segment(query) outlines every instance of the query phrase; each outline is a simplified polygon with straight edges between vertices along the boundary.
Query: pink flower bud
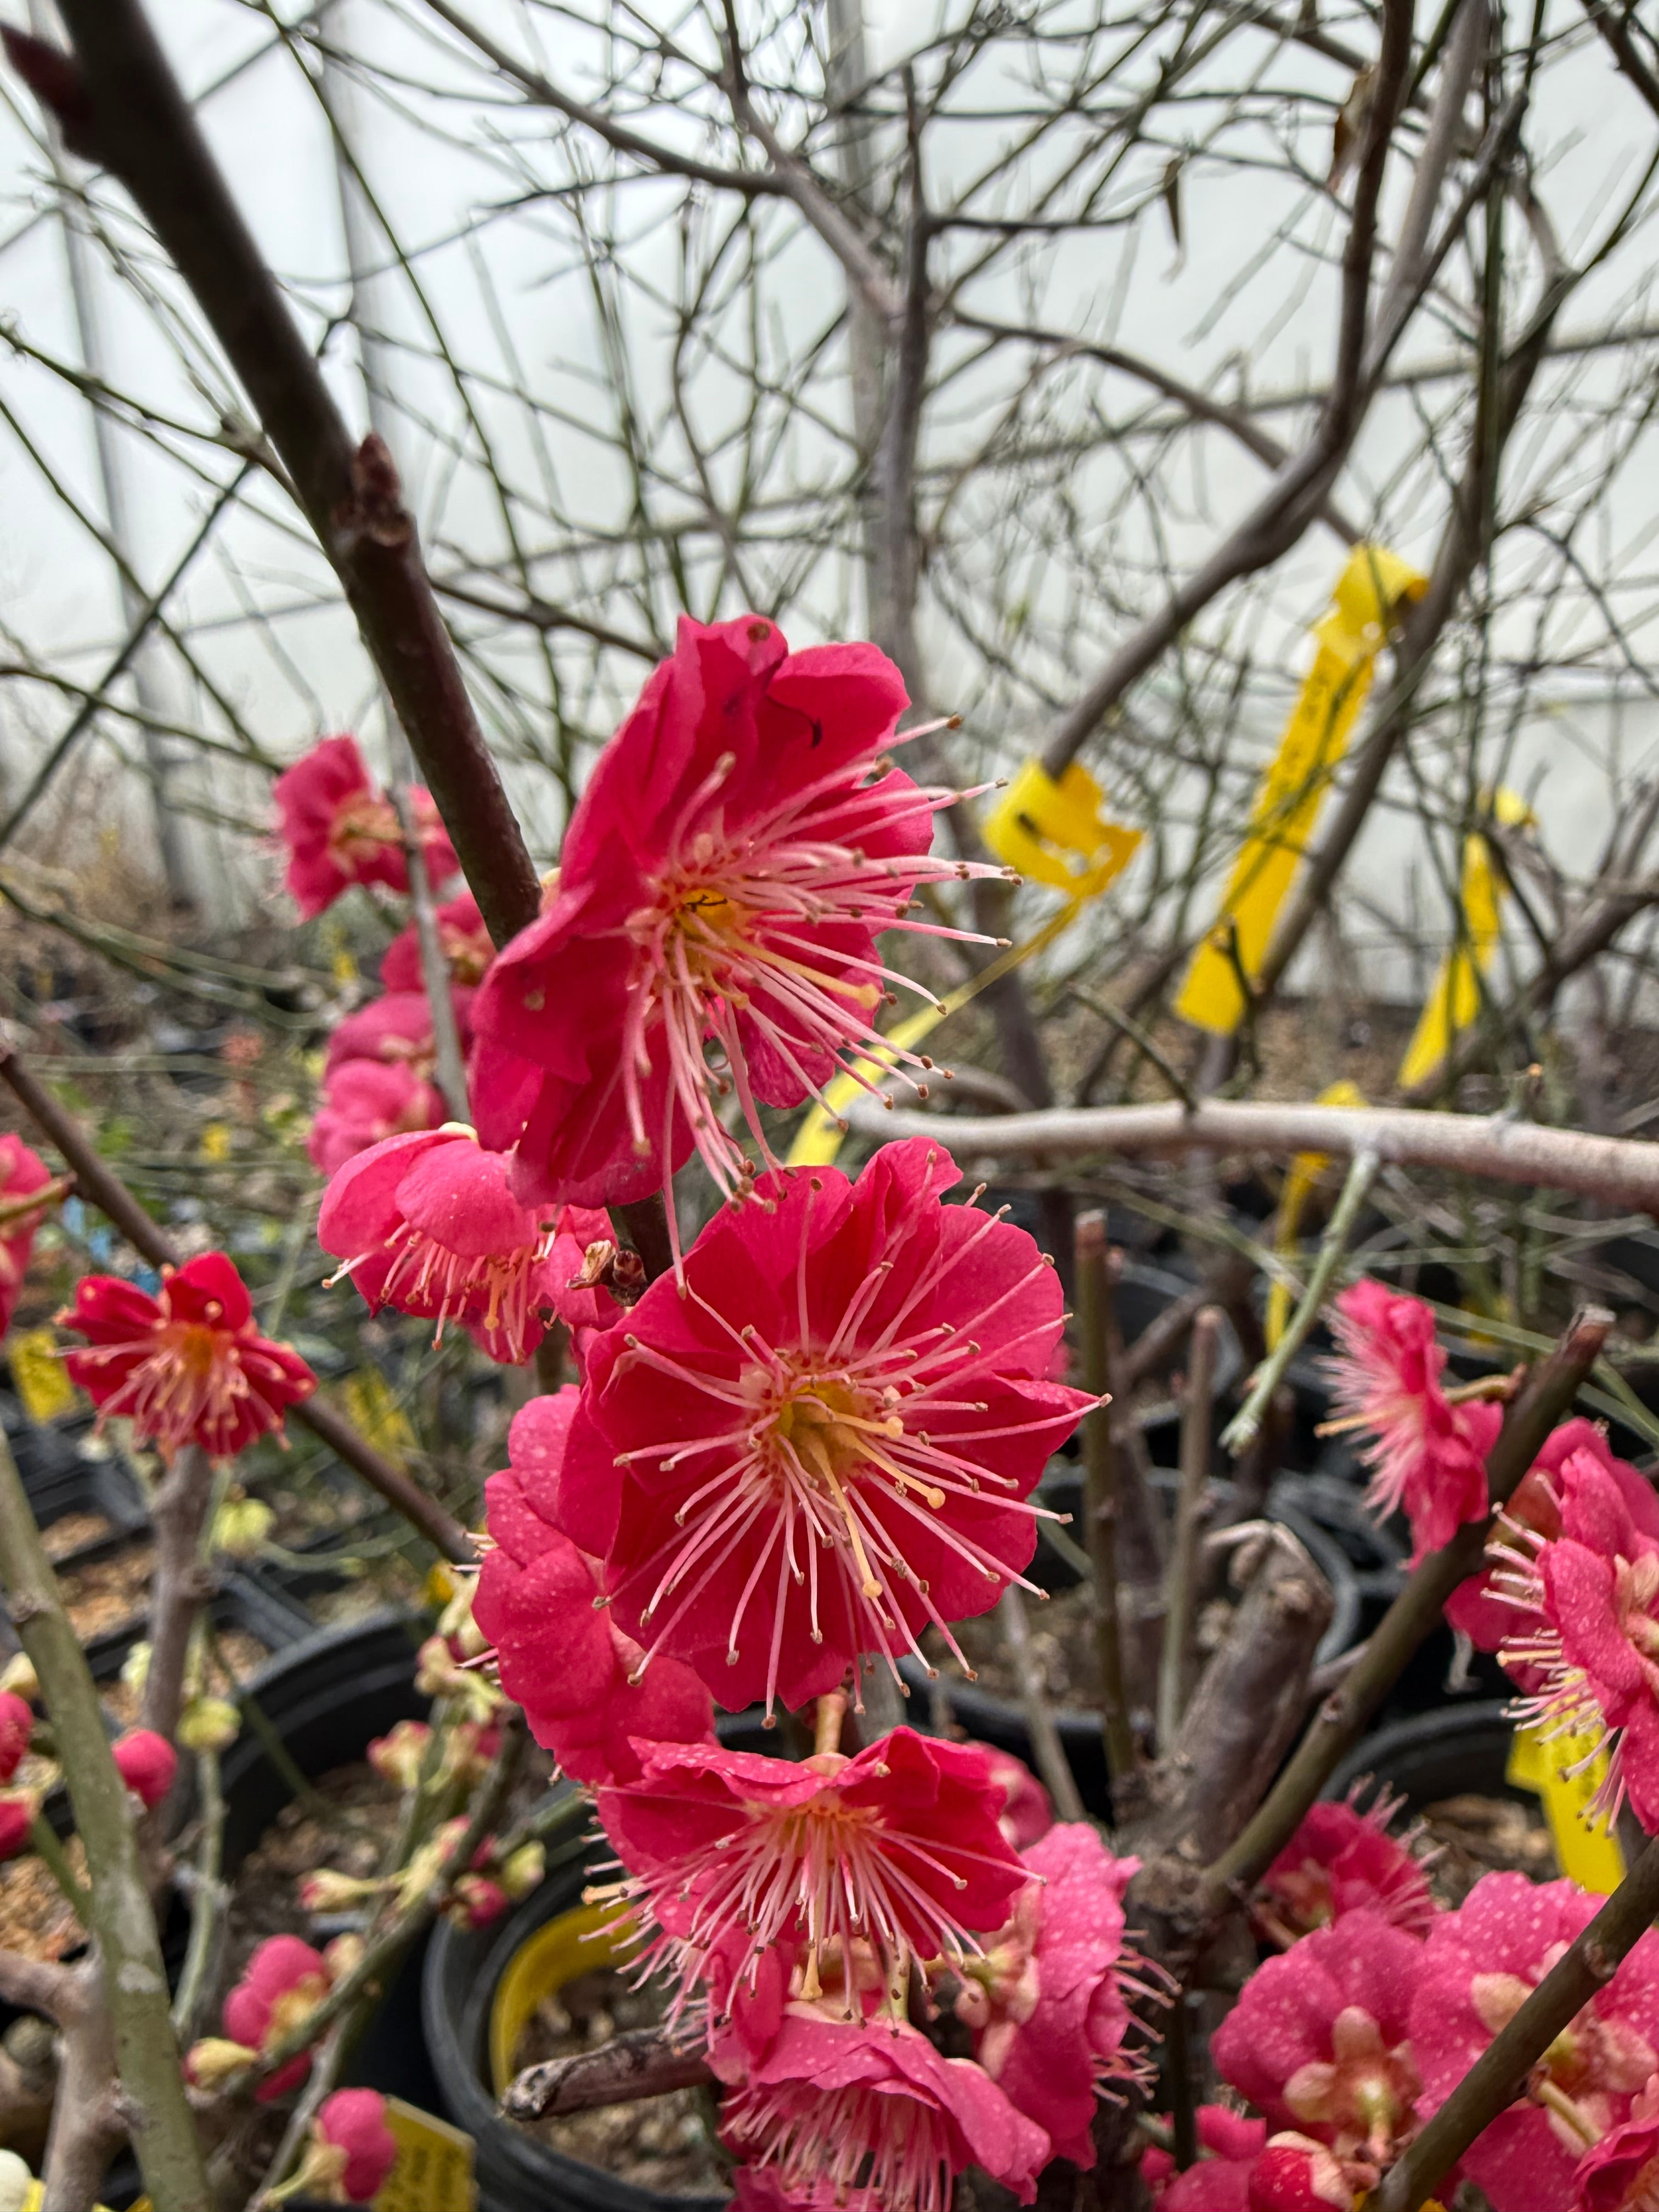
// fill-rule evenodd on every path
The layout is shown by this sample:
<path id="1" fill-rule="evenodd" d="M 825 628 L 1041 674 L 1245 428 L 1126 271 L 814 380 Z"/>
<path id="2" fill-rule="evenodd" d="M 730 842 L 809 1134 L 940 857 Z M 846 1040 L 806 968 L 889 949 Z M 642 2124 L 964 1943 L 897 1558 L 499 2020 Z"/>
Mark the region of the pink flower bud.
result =
<path id="1" fill-rule="evenodd" d="M 417 1781 L 433 1734 L 428 1724 L 410 1719 L 399 1722 L 387 1735 L 370 1741 L 367 1753 L 368 1762 L 376 1773 L 404 1790 L 412 1789 Z"/>
<path id="2" fill-rule="evenodd" d="M 0 1796 L 0 1863 L 15 1857 L 29 1849 L 31 1827 L 38 1809 L 38 1799 L 33 1791 L 21 1791 Z"/>
<path id="3" fill-rule="evenodd" d="M 484 1875 L 469 1873 L 461 1876 L 453 1886 L 451 1899 L 445 1910 L 448 1917 L 468 1929 L 478 1929 L 490 1924 L 507 1912 L 510 1899 L 498 1883 Z"/>
<path id="4" fill-rule="evenodd" d="M 184 2057 L 184 2071 L 186 2081 L 197 2087 L 210 2091 L 253 2063 L 258 2054 L 251 2047 L 226 2038 L 206 2038 L 194 2044 Z"/>
<path id="5" fill-rule="evenodd" d="M 336 2170 L 330 2177 L 331 2201 L 344 2203 L 367 2203 L 380 2191 L 398 2159 L 398 2144 L 386 2123 L 385 2098 L 370 2088 L 337 2090 L 322 2103 L 313 2122 L 313 2144 L 322 2150 Z"/>
<path id="6" fill-rule="evenodd" d="M 9 1783 L 27 1750 L 33 1726 L 33 1716 L 29 1705 L 22 1698 L 9 1691 L 0 1690 L 0 1784 Z"/>
<path id="7" fill-rule="evenodd" d="M 113 1759 L 126 1789 L 139 1798 L 146 1810 L 152 1809 L 167 1796 L 178 1771 L 178 1756 L 170 1742 L 152 1729 L 129 1730 L 112 1745 Z"/>

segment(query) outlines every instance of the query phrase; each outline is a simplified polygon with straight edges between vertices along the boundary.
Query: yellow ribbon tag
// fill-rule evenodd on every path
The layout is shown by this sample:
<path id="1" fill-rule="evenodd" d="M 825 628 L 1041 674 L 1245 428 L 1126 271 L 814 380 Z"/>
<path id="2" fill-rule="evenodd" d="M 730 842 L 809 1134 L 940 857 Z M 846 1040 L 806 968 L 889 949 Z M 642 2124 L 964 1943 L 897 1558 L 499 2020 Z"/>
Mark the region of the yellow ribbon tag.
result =
<path id="1" fill-rule="evenodd" d="M 1019 769 L 1001 799 L 983 821 L 981 836 L 988 848 L 1024 876 L 1064 891 L 1075 901 L 1093 897 L 1106 889 L 1121 871 L 1143 840 L 1144 833 L 1109 821 L 1101 815 L 1102 789 L 1079 763 L 1069 763 L 1056 783 L 1035 758 Z"/>
<path id="2" fill-rule="evenodd" d="M 1237 970 L 1253 981 L 1261 973 L 1275 921 L 1371 683 L 1376 659 L 1401 605 L 1423 596 L 1428 580 L 1383 548 L 1364 544 L 1356 550 L 1337 584 L 1330 611 L 1314 629 L 1318 651 L 1252 806 L 1251 828 L 1230 875 L 1210 936 L 1196 951 L 1174 1010 L 1184 1021 L 1216 1034 L 1231 1034 L 1246 1010 Z M 1237 933 L 1237 969 L 1229 946 Z"/>
<path id="3" fill-rule="evenodd" d="M 343 1394 L 353 1424 L 376 1449 L 402 1466 L 416 1448 L 416 1438 L 408 1417 L 394 1398 L 383 1376 L 374 1367 L 358 1370 L 345 1380 Z"/>
<path id="4" fill-rule="evenodd" d="M 1477 830 L 1466 837 L 1463 847 L 1462 893 L 1462 924 L 1458 942 L 1447 951 L 1399 1070 L 1399 1084 L 1409 1091 L 1425 1080 L 1448 1059 L 1457 1035 L 1476 1020 L 1481 1003 L 1480 976 L 1489 969 L 1501 939 L 1502 877 L 1493 863 L 1489 839 Z M 1498 823 L 1512 828 L 1529 825 L 1534 818 L 1523 799 L 1512 791 L 1501 787 L 1492 797 L 1491 812 Z"/>
<path id="5" fill-rule="evenodd" d="M 14 1382 L 27 1414 L 37 1424 L 47 1424 L 73 1409 L 76 1403 L 76 1391 L 67 1375 L 52 1329 L 40 1328 L 18 1333 L 9 1340 L 8 1352 Z"/>
<path id="6" fill-rule="evenodd" d="M 1307 1200 L 1317 1182 L 1333 1164 L 1330 1155 L 1304 1152 L 1293 1157 L 1284 1182 L 1276 1221 L 1274 1251 L 1279 1257 L 1292 1261 L 1297 1250 L 1300 1218 Z M 1270 1284 L 1265 1323 L 1266 1343 L 1270 1352 L 1276 1347 L 1291 1316 L 1291 1295 L 1289 1285 L 1275 1278 Z M 1364 1107 L 1367 1102 L 1355 1084 L 1342 1079 L 1320 1092 L 1316 1103 L 1352 1109 Z"/>
<path id="7" fill-rule="evenodd" d="M 392 2097 L 385 2099 L 385 2122 L 398 2144 L 398 2156 L 389 2177 L 372 2201 L 375 2212 L 475 2212 L 478 2197 L 474 2173 L 475 2145 L 472 2138 L 454 2125 Z"/>
<path id="8" fill-rule="evenodd" d="M 1597 1739 L 1595 1732 L 1555 1735 L 1547 1743 L 1534 1727 L 1516 1729 L 1506 1771 L 1510 1783 L 1535 1792 L 1542 1798 L 1561 1872 L 1590 1894 L 1609 1896 L 1624 1879 L 1626 1869 L 1622 1850 L 1610 1824 L 1590 1826 L 1589 1807 L 1607 1778 L 1609 1759 L 1605 1748 L 1590 1757 Z"/>

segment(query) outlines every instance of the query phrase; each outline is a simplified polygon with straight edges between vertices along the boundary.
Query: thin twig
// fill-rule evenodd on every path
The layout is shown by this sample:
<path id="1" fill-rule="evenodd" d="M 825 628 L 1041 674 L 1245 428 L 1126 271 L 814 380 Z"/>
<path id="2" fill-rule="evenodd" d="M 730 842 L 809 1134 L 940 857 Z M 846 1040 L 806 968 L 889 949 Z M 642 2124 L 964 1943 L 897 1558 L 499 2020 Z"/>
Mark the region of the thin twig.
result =
<path id="1" fill-rule="evenodd" d="M 1010 1583 L 998 1601 L 998 1614 L 1005 1644 L 1019 1686 L 1019 1695 L 1036 1767 L 1061 1820 L 1074 1822 L 1086 1820 L 1086 1812 L 1065 1753 L 1031 1644 L 1023 1596 L 1018 1588 Z"/>
<path id="2" fill-rule="evenodd" d="M 1075 1237 L 1077 1289 L 1085 1386 L 1098 1400 L 1085 1420 L 1085 1544 L 1093 1569 L 1093 1601 L 1103 1744 L 1109 1771 L 1115 1784 L 1134 1771 L 1138 1757 L 1129 1716 L 1122 1656 L 1116 1540 L 1120 1463 L 1111 1422 L 1110 1302 L 1112 1280 L 1103 1214 L 1091 1212 L 1078 1218 Z"/>
<path id="3" fill-rule="evenodd" d="M 1380 1164 L 1376 1153 L 1364 1150 L 1355 1155 L 1300 1303 L 1278 1342 L 1256 1372 L 1248 1397 L 1220 1438 L 1224 1449 L 1236 1459 L 1254 1443 L 1273 1397 L 1295 1356 L 1316 1323 L 1340 1265 Z"/>
<path id="4" fill-rule="evenodd" d="M 1189 1692 L 1199 1528 L 1212 1447 L 1212 1403 L 1215 1371 L 1223 1316 L 1218 1309 L 1207 1306 L 1197 1315 L 1193 1328 L 1182 1411 L 1178 1489 L 1166 1578 L 1164 1639 L 1158 1689 L 1157 1730 L 1160 1750 L 1166 1752 L 1176 1741 Z"/>

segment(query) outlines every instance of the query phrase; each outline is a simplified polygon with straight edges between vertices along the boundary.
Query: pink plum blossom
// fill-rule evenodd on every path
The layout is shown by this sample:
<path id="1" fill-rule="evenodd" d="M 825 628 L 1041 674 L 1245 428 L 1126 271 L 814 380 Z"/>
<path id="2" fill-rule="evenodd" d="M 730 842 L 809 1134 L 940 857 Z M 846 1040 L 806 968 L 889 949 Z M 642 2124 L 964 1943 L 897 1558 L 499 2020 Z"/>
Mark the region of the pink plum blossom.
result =
<path id="1" fill-rule="evenodd" d="M 307 2179 L 311 2190 L 334 2203 L 368 2204 L 382 2189 L 398 2158 L 398 2143 L 386 2122 L 385 2097 L 371 2088 L 354 2088 L 335 2091 L 320 2105 L 312 2122 L 313 2143 L 324 2155 L 313 2160 Z"/>
<path id="2" fill-rule="evenodd" d="M 222 2016 L 225 2036 L 258 2055 L 276 2047 L 315 2009 L 328 1992 L 331 1978 L 326 1959 L 297 1936 L 278 1934 L 258 1944 L 224 2002 Z M 311 2064 L 310 2052 L 303 2051 L 269 2075 L 255 2093 L 259 2101 L 270 2101 L 287 2093 L 306 2077 Z"/>
<path id="3" fill-rule="evenodd" d="M 392 1136 L 438 1127 L 447 1116 L 440 1093 L 406 1062 L 365 1059 L 343 1060 L 324 1084 L 321 1104 L 307 1136 L 307 1152 L 313 1163 L 325 1176 L 331 1177 L 352 1156 Z"/>
<path id="4" fill-rule="evenodd" d="M 440 944 L 453 984 L 470 989 L 480 981 L 494 955 L 494 946 L 471 890 L 436 908 L 435 917 Z M 388 993 L 416 992 L 424 988 L 418 934 L 413 921 L 392 941 L 380 962 L 380 978 L 383 990 Z"/>
<path id="5" fill-rule="evenodd" d="M 709 1741 L 712 1708 L 708 1692 L 690 1668 L 666 1658 L 642 1673 L 643 1653 L 617 1627 L 611 1609 L 599 1607 L 599 1567 L 551 1522 L 550 1505 L 580 1393 L 568 1385 L 557 1394 L 531 1400 L 515 1416 L 509 1434 L 510 1467 L 486 1484 L 486 1516 L 490 1541 L 477 1586 L 472 1618 L 495 1646 L 503 1688 L 524 1710 L 532 1734 L 570 1776 L 591 1785 L 638 1779 L 642 1765 L 633 1742 Z"/>
<path id="6" fill-rule="evenodd" d="M 481 1131 L 492 1146 L 517 1149 L 519 1185 L 526 1199 L 617 1203 L 656 1189 L 696 1147 L 723 1192 L 746 1189 L 757 1165 L 776 1168 L 759 1109 L 798 1105 L 868 1047 L 892 976 L 878 957 L 878 938 L 895 927 L 940 933 L 909 910 L 917 884 L 1001 871 L 928 856 L 934 813 L 956 794 L 919 788 L 884 757 L 908 699 L 897 669 L 871 645 L 831 645 L 791 654 L 775 623 L 748 616 L 708 627 L 682 617 L 674 654 L 649 678 L 637 705 L 602 755 L 570 820 L 552 902 L 498 957 L 480 991 L 477 1082 Z M 733 1091 L 746 1136 L 728 1132 L 715 1109 Z"/>
<path id="7" fill-rule="evenodd" d="M 980 2067 L 966 2059 L 945 2059 L 918 2031 L 902 2021 L 876 2029 L 797 2004 L 788 2008 L 776 2039 L 763 2057 L 745 2061 L 741 2081 L 723 2104 L 721 2136 L 735 2156 L 762 2174 L 772 2172 L 790 2201 L 836 2205 L 839 2212 L 948 2212 L 955 2177 L 975 2164 L 1029 2204 L 1050 2147 L 1042 2130 L 1019 2113 Z"/>
<path id="8" fill-rule="evenodd" d="M 1407 1845 L 1387 1832 L 1401 1802 L 1384 1794 L 1364 1814 L 1351 1802 L 1315 1804 L 1262 1877 L 1258 1915 L 1269 1932 L 1286 1942 L 1356 1909 L 1370 1909 L 1410 1935 L 1425 1936 L 1436 1910 L 1425 1870 Z"/>
<path id="9" fill-rule="evenodd" d="M 754 1957 L 775 1951 L 802 1966 L 801 1996 L 817 1999 L 826 1956 L 849 1957 L 857 1941 L 872 1947 L 890 2011 L 902 2011 L 909 1971 L 941 1954 L 960 1963 L 978 1948 L 974 1935 L 1000 1927 L 1028 1871 L 1001 1837 L 987 1759 L 975 1748 L 936 1741 L 901 1727 L 852 1757 L 822 1752 L 799 1764 L 709 1744 L 643 1746 L 640 1781 L 599 1792 L 599 1819 L 630 1877 L 628 1895 L 662 1932 L 661 1949 L 689 1995 L 722 1937 L 733 1928 L 746 1929 Z"/>
<path id="10" fill-rule="evenodd" d="M 210 1251 L 163 1273 L 155 1297 L 119 1277 L 88 1276 L 77 1282 L 74 1305 L 60 1313 L 58 1321 L 90 1340 L 64 1355 L 67 1374 L 94 1399 L 100 1421 L 118 1416 L 132 1420 L 138 1442 L 152 1442 L 168 1457 L 186 1443 L 198 1444 L 214 1456 L 233 1457 L 266 1432 L 282 1430 L 288 1407 L 312 1395 L 316 1376 L 290 1346 L 258 1334 L 247 1289 L 228 1255 Z"/>
<path id="11" fill-rule="evenodd" d="M 1501 1407 L 1487 1402 L 1449 1403 L 1439 1382 L 1446 1356 L 1435 1340 L 1435 1316 L 1423 1302 L 1365 1277 L 1339 1295 L 1334 1327 L 1340 1352 L 1330 1370 L 1340 1418 L 1333 1426 L 1370 1431 L 1363 1453 L 1372 1471 L 1368 1501 L 1380 1518 L 1403 1508 L 1412 1526 L 1413 1565 L 1451 1540 L 1460 1524 L 1483 1517 L 1488 1509 L 1485 1462 L 1502 1422 Z"/>
<path id="12" fill-rule="evenodd" d="M 33 1193 L 44 1189 L 52 1180 L 46 1163 L 14 1133 L 0 1133 L 0 1209 L 4 1209 L 5 1218 L 0 1220 L 0 1336 L 6 1334 L 21 1295 L 35 1237 L 44 1216 L 44 1209 L 10 1211 Z"/>
<path id="13" fill-rule="evenodd" d="M 1177 2172 L 1172 2155 L 1158 2148 L 1144 2153 L 1139 2169 L 1159 2212 L 1248 2212 L 1249 2175 L 1267 2138 L 1267 2124 L 1218 2105 L 1200 2106 L 1194 2117 L 1200 2157 L 1185 2172 Z"/>
<path id="14" fill-rule="evenodd" d="M 304 918 L 314 918 L 353 884 L 380 884 L 397 892 L 408 891 L 408 871 L 401 830 L 391 800 L 373 785 L 354 737 L 345 734 L 325 738 L 276 779 L 274 787 L 281 840 L 288 853 L 286 883 Z M 433 883 L 440 884 L 456 872 L 457 860 L 428 792 L 414 786 L 409 794 L 417 834 Z"/>
<path id="15" fill-rule="evenodd" d="M 1512 1606 L 1515 1627 L 1499 1651 L 1500 1661 L 1527 1693 L 1522 1709 L 1552 1735 L 1593 1731 L 1612 1752 L 1601 1802 L 1611 1813 L 1626 1796 L 1645 1829 L 1659 1831 L 1659 1502 L 1638 1478 L 1633 1489 L 1597 1451 L 1583 1449 L 1567 1456 L 1553 1484 L 1559 1510 L 1555 1536 L 1506 1519 L 1491 1551 L 1498 1564 L 1492 1592 Z"/>
<path id="16" fill-rule="evenodd" d="M 1575 2174 L 1571 2212 L 1659 2212 L 1659 2076 L 1654 2077 L 1634 2099 L 1629 2118 L 1613 2128 L 1583 2154 Z"/>
<path id="17" fill-rule="evenodd" d="M 508 1160 L 480 1146 L 471 1132 L 452 1123 L 437 1129 L 391 1138 L 348 1159 L 329 1186 L 320 1209 L 317 1232 L 322 1247 L 337 1256 L 374 1311 L 386 1305 L 437 1321 L 440 1340 L 446 1321 L 460 1320 L 492 1358 L 505 1364 L 521 1364 L 542 1340 L 546 1316 L 566 1310 L 572 1320 L 590 1326 L 594 1292 L 569 1291 L 571 1259 L 611 1228 L 605 1215 L 556 1208 L 544 1218 L 526 1209 L 511 1193 Z"/>
<path id="18" fill-rule="evenodd" d="M 1537 2207 L 1571 2203 L 1574 2169 L 1589 2138 L 1623 2123 L 1659 2062 L 1659 1936 L 1644 1932 L 1612 1977 L 1542 2056 L 1527 2094 L 1490 2124 L 1462 2157 L 1460 2169 L 1487 2195 L 1497 2212 L 1537 2212 Z M 1436 2111 L 1600 1908 L 1602 1901 L 1565 1881 L 1534 1885 L 1519 1874 L 1497 1873 L 1482 1877 L 1457 1911 L 1439 1916 L 1422 1950 L 1409 2029 L 1421 2078 L 1419 2115 L 1425 2119 Z"/>
<path id="19" fill-rule="evenodd" d="M 1302 2133 L 1333 2149 L 1339 2158 L 1380 2171 L 1413 2130 L 1419 2068 L 1408 2036 L 1412 2002 L 1424 1956 L 1423 1945 L 1373 1911 L 1361 1909 L 1308 1935 L 1259 1968 L 1212 2039 L 1212 2056 L 1220 2075 L 1262 2112 L 1272 2129 Z"/>
<path id="20" fill-rule="evenodd" d="M 387 994 L 369 1001 L 338 1023 L 330 1036 L 324 1066 L 325 1083 L 331 1082 L 338 1068 L 353 1060 L 380 1061 L 404 1066 L 422 1080 L 429 1079 L 435 1063 L 435 1045 L 430 1004 L 422 990 Z M 462 1051 L 471 1043 L 473 992 L 458 988 L 451 994 Z"/>
<path id="21" fill-rule="evenodd" d="M 962 1968 L 965 1988 L 957 2013 L 976 2029 L 975 2056 L 1018 2108 L 1047 2130 L 1057 2153 L 1087 2168 L 1096 2162 L 1091 2128 L 1100 2085 L 1139 2075 L 1146 2062 L 1130 2049 L 1129 1992 L 1144 1986 L 1135 1973 L 1139 1962 L 1126 1943 L 1123 1895 L 1140 1862 L 1111 1856 L 1097 1830 L 1083 1823 L 1060 1823 L 1021 1856 L 1033 1880 L 984 1962 L 969 1958 Z"/>
<path id="22" fill-rule="evenodd" d="M 156 1731 L 142 1728 L 127 1731 L 111 1746 L 113 1761 L 126 1789 L 138 1798 L 147 1811 L 153 1809 L 167 1796 L 177 1776 L 179 1756 L 171 1743 Z"/>
<path id="23" fill-rule="evenodd" d="M 1496 1540 L 1513 1549 L 1516 1536 L 1527 1530 L 1548 1541 L 1561 1534 L 1559 1482 L 1567 1462 L 1583 1451 L 1599 1462 L 1617 1484 L 1639 1527 L 1659 1538 L 1659 1505 L 1651 1486 L 1634 1468 L 1613 1455 L 1603 1425 L 1576 1416 L 1553 1431 L 1534 1463 L 1504 1508 L 1503 1524 L 1511 1534 Z M 1494 1652 L 1522 1626 L 1512 1592 L 1505 1594 L 1496 1584 L 1505 1564 L 1489 1549 L 1487 1565 L 1481 1573 L 1460 1584 L 1444 1607 L 1447 1620 L 1482 1651 Z"/>
<path id="24" fill-rule="evenodd" d="M 685 1658 L 728 1708 L 780 1697 L 792 1707 L 838 1686 L 861 1650 L 894 1660 L 933 1621 L 955 1649 L 946 1623 L 988 1610 L 1033 1556 L 1032 1486 L 1091 1399 L 1043 1377 L 1062 1322 L 1060 1282 L 1029 1236 L 995 1216 L 941 1202 L 958 1171 L 938 1144 L 919 1138 L 878 1152 L 855 1182 L 832 1168 L 767 1182 L 762 1203 L 725 1211 L 705 1229 L 685 1259 L 684 1285 L 665 1275 L 619 1327 L 593 1344 L 554 1501 L 559 1523 L 582 1549 L 602 1559 L 619 1623 L 649 1650 Z"/>

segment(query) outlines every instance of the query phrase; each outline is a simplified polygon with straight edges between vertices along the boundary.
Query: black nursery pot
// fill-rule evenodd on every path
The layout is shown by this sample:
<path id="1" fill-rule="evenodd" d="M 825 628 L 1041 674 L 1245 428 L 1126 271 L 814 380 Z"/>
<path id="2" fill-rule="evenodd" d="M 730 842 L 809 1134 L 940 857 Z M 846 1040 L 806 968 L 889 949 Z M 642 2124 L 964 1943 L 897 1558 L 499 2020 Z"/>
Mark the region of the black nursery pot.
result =
<path id="1" fill-rule="evenodd" d="M 491 2075 L 489 2043 L 492 2012 L 498 1987 L 512 1960 L 540 1929 L 579 1906 L 584 1887 L 600 1868 L 615 1868 L 609 1845 L 600 1837 L 579 1844 L 565 1863 L 551 1865 L 547 1880 L 506 1918 L 480 1930 L 467 1930 L 446 1921 L 435 1929 L 427 1950 L 421 2000 L 426 2040 L 437 2077 L 442 2112 L 474 2138 L 481 2203 L 491 2212 L 716 2212 L 729 2201 L 725 2196 L 665 2194 L 628 2182 L 599 2167 L 570 2157 L 499 2116 Z"/>

